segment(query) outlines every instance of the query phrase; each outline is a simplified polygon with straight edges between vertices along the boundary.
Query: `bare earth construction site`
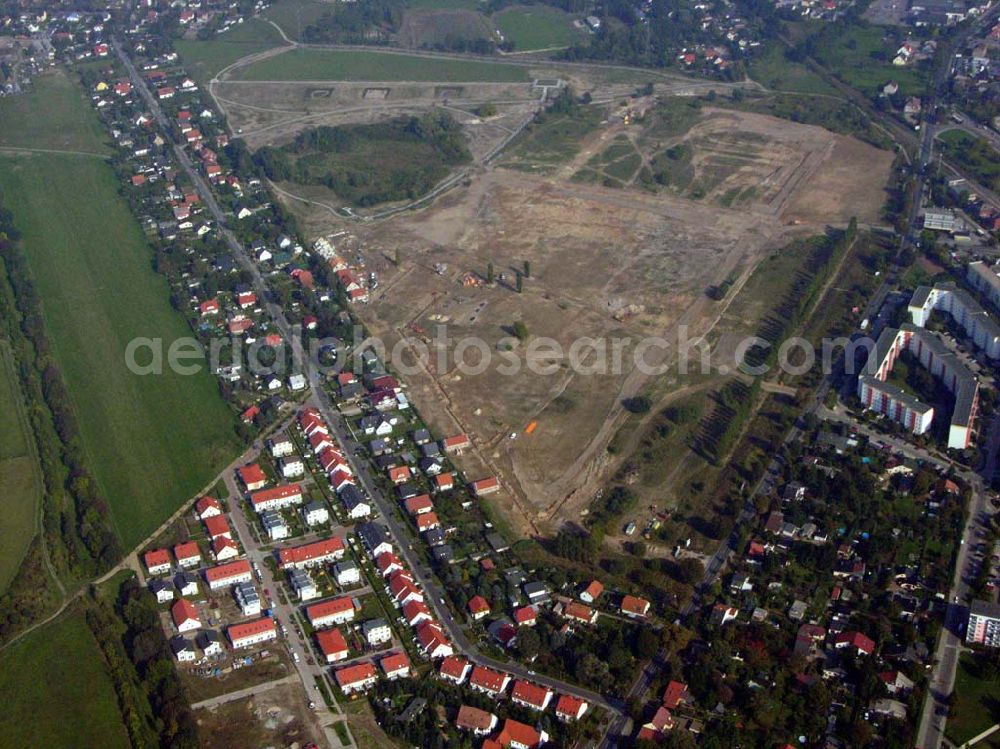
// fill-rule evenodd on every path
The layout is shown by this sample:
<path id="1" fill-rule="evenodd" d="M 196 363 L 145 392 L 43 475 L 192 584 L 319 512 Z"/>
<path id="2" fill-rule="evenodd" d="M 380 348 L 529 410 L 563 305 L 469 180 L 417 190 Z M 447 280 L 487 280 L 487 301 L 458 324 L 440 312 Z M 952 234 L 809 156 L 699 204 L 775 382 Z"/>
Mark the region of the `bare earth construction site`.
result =
<path id="1" fill-rule="evenodd" d="M 726 107 L 691 106 L 691 96 L 719 85 L 685 80 L 657 80 L 654 95 L 623 107 L 624 96 L 637 90 L 635 82 L 610 80 L 573 70 L 575 90 L 592 92 L 591 119 L 569 140 L 560 141 L 539 124 L 505 143 L 536 111 L 544 94 L 533 77 L 522 81 L 449 83 L 260 81 L 250 68 L 213 81 L 213 92 L 252 148 L 283 144 L 306 126 L 369 122 L 446 105 L 465 126 L 474 160 L 458 185 L 418 211 L 404 211 L 378 221 L 345 220 L 335 196 L 319 189 L 283 184 L 284 197 L 312 236 L 331 236 L 346 259 L 378 273 L 379 286 L 358 312 L 372 333 L 391 345 L 404 337 L 424 340 L 432 350 L 429 365 L 403 371 L 414 402 L 436 430 L 469 433 L 477 449 L 462 458 L 467 475 L 497 473 L 518 509 L 511 519 L 524 531 L 548 531 L 580 516 L 615 465 L 606 448 L 625 416 L 621 399 L 649 391 L 657 404 L 732 372 L 732 363 L 713 358 L 712 372 L 679 374 L 674 366 L 656 379 L 636 370 L 633 356 L 641 339 L 658 335 L 671 343 L 644 351 L 649 365 L 671 365 L 677 352 L 678 330 L 688 341 L 703 336 L 715 341 L 724 330 L 714 329 L 760 260 L 797 237 L 816 234 L 856 216 L 861 224 L 876 224 L 894 154 L 820 128 Z M 494 362 L 481 375 L 464 375 L 432 353 L 439 325 L 453 341 L 468 336 L 482 339 Z M 523 364 L 545 358 L 529 344 L 551 337 L 565 351 L 585 352 L 594 374 L 573 373 L 565 360 L 553 362 L 541 377 Z M 477 118 L 474 107 L 485 100 L 498 104 L 494 117 Z M 501 374 L 497 366 L 516 357 L 522 366 L 517 374 Z M 520 321 L 531 335 L 527 343 L 514 339 L 511 332 Z M 515 278 L 528 262 L 531 271 L 518 293 Z M 722 301 L 705 295 L 713 285 L 727 289 Z M 617 368 L 611 339 L 622 339 Z M 464 361 L 474 364 L 482 354 L 470 348 Z M 497 281 L 485 283 L 491 264 Z"/>

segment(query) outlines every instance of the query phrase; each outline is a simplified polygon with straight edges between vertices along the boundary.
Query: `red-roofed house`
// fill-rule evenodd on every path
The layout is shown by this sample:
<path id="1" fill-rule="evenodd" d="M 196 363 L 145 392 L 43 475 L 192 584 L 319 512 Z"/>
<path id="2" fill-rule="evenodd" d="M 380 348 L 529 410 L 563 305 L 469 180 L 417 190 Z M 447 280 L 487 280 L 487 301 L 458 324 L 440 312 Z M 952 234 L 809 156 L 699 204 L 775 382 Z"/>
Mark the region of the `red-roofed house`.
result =
<path id="1" fill-rule="evenodd" d="M 204 496 L 198 500 L 195 506 L 197 516 L 202 520 L 204 520 L 210 517 L 222 514 L 222 506 L 217 500 L 209 496 Z"/>
<path id="2" fill-rule="evenodd" d="M 470 731 L 475 735 L 486 735 L 493 731 L 497 723 L 497 719 L 495 715 L 484 710 L 463 704 L 460 708 L 455 723 L 456 727 L 460 729 Z"/>
<path id="3" fill-rule="evenodd" d="M 244 291 L 237 292 L 237 303 L 241 309 L 246 309 L 252 307 L 256 304 L 257 300 L 255 292 L 248 290 Z"/>
<path id="4" fill-rule="evenodd" d="M 171 562 L 169 552 L 165 549 L 154 549 L 145 553 L 144 558 L 144 562 L 150 575 L 155 575 L 162 574 L 170 571 L 171 567 Z"/>
<path id="5" fill-rule="evenodd" d="M 268 482 L 265 474 L 259 464 L 254 463 L 242 467 L 238 469 L 239 476 L 247 491 L 255 491 L 264 487 Z"/>
<path id="6" fill-rule="evenodd" d="M 227 634 L 234 649 L 241 649 L 272 640 L 277 639 L 277 631 L 273 617 L 265 617 L 228 627 Z"/>
<path id="7" fill-rule="evenodd" d="M 425 532 L 433 529 L 440 528 L 440 522 L 436 512 L 428 512 L 414 516 L 415 523 L 419 532 Z"/>
<path id="8" fill-rule="evenodd" d="M 383 578 L 387 578 L 397 571 L 404 569 L 398 557 L 393 552 L 384 552 L 376 558 L 376 565 L 379 572 Z"/>
<path id="9" fill-rule="evenodd" d="M 185 568 L 195 567 L 200 564 L 202 558 L 198 544 L 192 541 L 178 544 L 174 546 L 174 555 L 180 567 Z"/>
<path id="10" fill-rule="evenodd" d="M 494 739 L 501 747 L 515 749 L 535 749 L 548 741 L 547 732 L 535 730 L 532 726 L 507 718 L 499 734 Z"/>
<path id="11" fill-rule="evenodd" d="M 222 562 L 240 557 L 239 546 L 228 536 L 219 536 L 212 541 L 212 555 L 216 562 Z"/>
<path id="12" fill-rule="evenodd" d="M 598 615 L 596 611 L 584 605 L 571 600 L 565 606 L 563 614 L 568 619 L 586 624 L 594 624 L 597 620 Z"/>
<path id="13" fill-rule="evenodd" d="M 454 651 L 439 625 L 432 621 L 425 621 L 416 628 L 416 638 L 421 649 L 427 657 L 433 660 L 439 658 L 446 658 L 453 655 Z"/>
<path id="14" fill-rule="evenodd" d="M 289 506 L 301 504 L 303 497 L 300 484 L 296 483 L 253 492 L 250 497 L 251 504 L 256 512 L 261 513 L 267 510 L 276 509 L 282 509 Z"/>
<path id="15" fill-rule="evenodd" d="M 580 594 L 580 599 L 586 603 L 594 603 L 602 593 L 604 588 L 603 584 L 596 580 L 592 580 Z"/>
<path id="16" fill-rule="evenodd" d="M 174 625 L 180 633 L 199 629 L 201 626 L 200 617 L 194 604 L 182 598 L 175 602 L 171 608 L 171 615 Z"/>
<path id="17" fill-rule="evenodd" d="M 355 614 L 355 609 L 353 601 L 348 595 L 312 605 L 306 608 L 306 616 L 312 626 L 317 629 L 354 620 Z"/>
<path id="18" fill-rule="evenodd" d="M 460 454 L 472 444 L 467 435 L 463 434 L 453 435 L 442 440 L 442 448 L 446 453 L 455 454 Z"/>
<path id="19" fill-rule="evenodd" d="M 252 578 L 251 566 L 248 560 L 243 559 L 205 569 L 204 575 L 210 589 L 214 590 L 241 582 L 250 582 Z"/>
<path id="20" fill-rule="evenodd" d="M 537 619 L 537 615 L 535 609 L 531 606 L 524 606 L 517 609 L 513 612 L 514 621 L 519 626 L 535 626 Z"/>
<path id="21" fill-rule="evenodd" d="M 304 568 L 340 559 L 344 556 L 345 548 L 343 541 L 337 537 L 326 539 L 290 548 L 281 549 L 278 553 L 279 563 L 282 569 L 299 568 Z"/>
<path id="22" fill-rule="evenodd" d="M 488 477 L 472 481 L 470 485 L 470 489 L 477 498 L 485 496 L 494 493 L 499 490 L 500 486 L 499 480 L 495 477 Z"/>
<path id="23" fill-rule="evenodd" d="M 405 653 L 397 652 L 386 656 L 380 659 L 379 664 L 388 680 L 393 680 L 401 678 L 407 678 L 410 674 L 410 663 L 408 658 Z"/>
<path id="24" fill-rule="evenodd" d="M 342 692 L 347 695 L 366 690 L 377 682 L 378 677 L 374 665 L 368 661 L 339 669 L 335 673 L 335 678 Z"/>
<path id="25" fill-rule="evenodd" d="M 847 631 L 839 634 L 834 638 L 833 645 L 835 649 L 851 649 L 858 655 L 872 655 L 875 650 L 875 644 L 873 640 L 863 633 L 856 631 Z"/>
<path id="26" fill-rule="evenodd" d="M 333 663 L 348 658 L 348 646 L 344 637 L 337 628 L 320 630 L 316 634 L 316 639 L 320 649 L 326 659 L 326 663 Z"/>
<path id="27" fill-rule="evenodd" d="M 488 602 L 482 596 L 476 595 L 468 601 L 467 605 L 471 615 L 474 620 L 482 619 L 490 613 L 491 608 Z"/>
<path id="28" fill-rule="evenodd" d="M 428 494 L 422 494 L 406 499 L 404 503 L 405 508 L 411 516 L 431 512 L 434 506 Z"/>
<path id="29" fill-rule="evenodd" d="M 474 690 L 486 693 L 495 697 L 504 693 L 510 682 L 511 678 L 509 674 L 495 671 L 481 666 L 474 666 L 469 680 L 469 684 Z"/>
<path id="30" fill-rule="evenodd" d="M 568 721 L 577 720 L 581 718 L 588 708 L 588 703 L 573 696 L 563 694 L 557 702 L 555 710 L 557 718 L 563 721 Z"/>
<path id="31" fill-rule="evenodd" d="M 214 540 L 221 537 L 232 538 L 232 533 L 228 521 L 224 515 L 215 515 L 204 520 L 204 524 L 209 540 Z"/>
<path id="32" fill-rule="evenodd" d="M 517 680 L 514 685 L 511 695 L 512 702 L 539 711 L 544 711 L 549 704 L 553 696 L 553 692 L 546 687 L 535 684 L 522 680 Z"/>
<path id="33" fill-rule="evenodd" d="M 650 607 L 650 602 L 642 598 L 630 595 L 623 596 L 620 608 L 622 614 L 634 618 L 642 618 L 647 615 Z"/>
<path id="34" fill-rule="evenodd" d="M 438 672 L 441 678 L 451 681 L 456 684 L 462 684 L 468 676 L 469 672 L 472 668 L 469 662 L 461 658 L 454 656 L 448 656 L 442 661 Z"/>
<path id="35" fill-rule="evenodd" d="M 415 627 L 423 622 L 432 620 L 433 618 L 429 609 L 425 603 L 421 601 L 411 601 L 403 606 L 402 611 L 403 617 L 411 627 Z"/>
<path id="36" fill-rule="evenodd" d="M 679 705 L 689 703 L 690 697 L 687 691 L 687 685 L 672 679 L 668 684 L 664 693 L 662 703 L 669 710 L 675 710 Z"/>
<path id="37" fill-rule="evenodd" d="M 664 732 L 671 729 L 675 726 L 675 722 L 669 710 L 664 707 L 660 706 L 651 720 L 642 726 L 637 736 L 638 740 L 644 740 L 658 743 L 664 737 Z"/>
<path id="38" fill-rule="evenodd" d="M 398 485 L 404 483 L 410 479 L 412 474 L 410 468 L 407 466 L 400 466 L 396 467 L 391 467 L 387 469 L 387 474 L 390 481 L 394 484 Z"/>
<path id="39" fill-rule="evenodd" d="M 436 492 L 449 491 L 454 488 L 454 478 L 451 472 L 439 474 L 431 478 L 432 486 Z"/>

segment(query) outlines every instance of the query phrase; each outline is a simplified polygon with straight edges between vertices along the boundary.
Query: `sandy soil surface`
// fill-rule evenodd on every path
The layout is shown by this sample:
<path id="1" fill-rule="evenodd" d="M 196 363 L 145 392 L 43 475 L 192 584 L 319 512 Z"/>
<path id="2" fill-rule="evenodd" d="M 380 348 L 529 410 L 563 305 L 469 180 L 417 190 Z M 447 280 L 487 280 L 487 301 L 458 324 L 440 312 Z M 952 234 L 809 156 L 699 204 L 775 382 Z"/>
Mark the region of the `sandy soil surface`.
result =
<path id="1" fill-rule="evenodd" d="M 311 741 L 318 741 L 318 730 L 313 724 L 314 719 L 307 706 L 309 698 L 299 684 L 289 684 L 279 686 L 256 695 L 212 708 L 199 710 L 195 714 L 202 746 L 208 749 L 243 749 L 262 746 L 288 746 L 295 742 L 301 746 Z"/>

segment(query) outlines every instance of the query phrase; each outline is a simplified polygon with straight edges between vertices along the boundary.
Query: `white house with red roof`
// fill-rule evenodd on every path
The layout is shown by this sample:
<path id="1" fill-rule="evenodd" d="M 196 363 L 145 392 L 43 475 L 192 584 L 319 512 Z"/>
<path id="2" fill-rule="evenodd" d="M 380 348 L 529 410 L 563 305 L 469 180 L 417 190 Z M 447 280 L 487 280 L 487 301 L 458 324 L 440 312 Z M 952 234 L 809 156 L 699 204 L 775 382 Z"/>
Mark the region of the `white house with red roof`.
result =
<path id="1" fill-rule="evenodd" d="M 379 660 L 379 664 L 382 669 L 386 679 L 391 681 L 401 678 L 407 678 L 410 674 L 410 662 L 405 653 L 397 652 L 383 657 Z"/>
<path id="2" fill-rule="evenodd" d="M 282 569 L 307 568 L 339 560 L 344 557 L 345 549 L 344 541 L 337 537 L 328 538 L 294 547 L 279 549 L 278 554 L 279 565 Z"/>
<path id="3" fill-rule="evenodd" d="M 199 311 L 201 316 L 215 315 L 219 313 L 221 308 L 217 299 L 212 299 L 202 302 L 199 306 Z"/>
<path id="4" fill-rule="evenodd" d="M 476 595 L 468 601 L 467 607 L 473 620 L 479 620 L 487 616 L 491 610 L 491 606 L 485 598 L 479 595 Z"/>
<path id="5" fill-rule="evenodd" d="M 186 569 L 199 566 L 202 560 L 201 552 L 197 543 L 192 541 L 175 544 L 173 552 L 179 566 Z"/>
<path id="6" fill-rule="evenodd" d="M 511 693 L 511 698 L 514 703 L 539 711 L 544 711 L 548 706 L 553 697 L 553 692 L 546 687 L 522 680 L 516 680 Z"/>
<path id="7" fill-rule="evenodd" d="M 240 556 L 240 552 L 237 544 L 230 538 L 226 536 L 220 536 L 212 541 L 212 555 L 216 562 L 222 562 L 234 559 Z"/>
<path id="8" fill-rule="evenodd" d="M 580 699 L 573 696 L 564 694 L 560 696 L 555 708 L 556 717 L 563 721 L 572 721 L 580 719 L 589 707 L 588 703 Z"/>
<path id="9" fill-rule="evenodd" d="M 412 516 L 427 513 L 432 511 L 434 507 L 433 503 L 426 493 L 405 499 L 404 505 L 407 512 Z"/>
<path id="10" fill-rule="evenodd" d="M 454 475 L 450 472 L 446 472 L 431 477 L 432 488 L 437 492 L 449 491 L 454 488 Z"/>
<path id="11" fill-rule="evenodd" d="M 351 596 L 343 596 L 314 604 L 306 608 L 306 616 L 312 626 L 317 629 L 353 621 L 355 617 L 355 607 Z"/>
<path id="12" fill-rule="evenodd" d="M 564 617 L 573 621 L 585 624 L 592 624 L 596 623 L 598 616 L 598 612 L 591 608 L 575 601 L 569 601 L 565 606 L 563 612 Z"/>
<path id="13" fill-rule="evenodd" d="M 215 515 L 204 520 L 204 524 L 208 538 L 213 541 L 221 537 L 232 538 L 232 532 L 228 522 L 224 515 Z"/>
<path id="14" fill-rule="evenodd" d="M 269 489 L 265 489 L 254 492 L 250 495 L 250 502 L 256 512 L 261 513 L 267 510 L 278 510 L 288 507 L 301 504 L 303 500 L 301 485 L 296 483 L 276 487 Z"/>
<path id="15" fill-rule="evenodd" d="M 489 495 L 496 492 L 500 489 L 500 484 L 497 477 L 492 476 L 475 480 L 470 483 L 470 489 L 477 498 Z"/>
<path id="16" fill-rule="evenodd" d="M 857 655 L 872 655 L 875 650 L 875 642 L 868 636 L 858 631 L 853 630 L 843 632 L 836 635 L 833 641 L 833 647 L 838 650 L 848 649 L 853 651 Z"/>
<path id="17" fill-rule="evenodd" d="M 327 663 L 333 663 L 347 658 L 349 651 L 347 643 L 339 629 L 333 628 L 321 630 L 316 633 L 316 640 L 320 650 L 325 658 Z"/>
<path id="18" fill-rule="evenodd" d="M 414 519 L 418 532 L 422 533 L 431 530 L 440 528 L 441 526 L 440 520 L 435 512 L 429 512 L 416 515 Z"/>
<path id="19" fill-rule="evenodd" d="M 516 609 L 513 613 L 514 622 L 519 626 L 534 626 L 537 622 L 537 614 L 535 610 L 532 606 L 523 606 Z"/>
<path id="20" fill-rule="evenodd" d="M 448 656 L 443 659 L 439 667 L 438 675 L 444 679 L 460 685 L 466 680 L 472 668 L 471 664 L 464 659 L 456 656 Z"/>
<path id="21" fill-rule="evenodd" d="M 514 749 L 536 749 L 548 741 L 548 734 L 544 731 L 540 731 L 533 727 L 515 720 L 507 718 L 501 730 L 493 739 L 499 746 Z"/>
<path id="22" fill-rule="evenodd" d="M 238 469 L 238 474 L 247 491 L 255 491 L 266 486 L 268 482 L 267 477 L 260 465 L 256 463 L 243 466 Z"/>
<path id="23" fill-rule="evenodd" d="M 424 622 L 433 620 L 430 610 L 424 602 L 420 601 L 411 601 L 402 606 L 402 614 L 404 618 L 411 627 L 415 627 Z"/>
<path id="24" fill-rule="evenodd" d="M 471 446 L 471 442 L 469 438 L 466 434 L 459 434 L 444 438 L 441 443 L 442 450 L 449 454 L 460 454 Z"/>
<path id="25" fill-rule="evenodd" d="M 201 625 L 200 617 L 196 608 L 191 602 L 181 598 L 175 602 L 171 608 L 171 617 L 178 632 L 182 633 L 199 629 Z"/>
<path id="26" fill-rule="evenodd" d="M 446 658 L 453 655 L 454 651 L 440 626 L 435 621 L 425 621 L 417 626 L 415 633 L 417 642 L 423 653 L 430 659 Z"/>
<path id="27" fill-rule="evenodd" d="M 250 582 L 252 578 L 251 566 L 248 560 L 242 559 L 208 568 L 204 572 L 205 579 L 212 591 L 242 582 Z"/>
<path id="28" fill-rule="evenodd" d="M 222 506 L 215 498 L 208 496 L 202 496 L 196 503 L 195 508 L 198 518 L 203 521 L 210 517 L 223 514 Z"/>
<path id="29" fill-rule="evenodd" d="M 397 556 L 391 552 L 385 552 L 376 557 L 376 567 L 383 578 L 387 578 L 397 571 L 405 569 Z"/>
<path id="30" fill-rule="evenodd" d="M 171 561 L 169 552 L 165 549 L 154 549 L 144 553 L 144 563 L 150 575 L 155 575 L 164 574 L 170 572 L 171 568 Z"/>
<path id="31" fill-rule="evenodd" d="M 622 614 L 631 618 L 643 618 L 647 616 L 650 608 L 650 602 L 640 597 L 629 595 L 625 595 L 621 601 L 620 610 Z"/>
<path id="32" fill-rule="evenodd" d="M 276 639 L 278 634 L 274 619 L 269 616 L 243 623 L 230 626 L 227 630 L 227 634 L 234 649 L 241 649 Z"/>
<path id="33" fill-rule="evenodd" d="M 597 600 L 603 591 L 604 587 L 603 584 L 596 580 L 592 580 L 581 592 L 579 596 L 584 603 L 592 604 Z"/>
<path id="34" fill-rule="evenodd" d="M 378 679 L 377 673 L 373 663 L 365 662 L 337 669 L 335 673 L 335 679 L 342 692 L 347 695 L 366 690 L 375 684 Z"/>
<path id="35" fill-rule="evenodd" d="M 507 673 L 495 671 L 481 666 L 475 666 L 472 671 L 469 680 L 470 687 L 476 691 L 482 692 L 494 697 L 501 696 L 506 690 L 511 680 L 511 676 Z"/>

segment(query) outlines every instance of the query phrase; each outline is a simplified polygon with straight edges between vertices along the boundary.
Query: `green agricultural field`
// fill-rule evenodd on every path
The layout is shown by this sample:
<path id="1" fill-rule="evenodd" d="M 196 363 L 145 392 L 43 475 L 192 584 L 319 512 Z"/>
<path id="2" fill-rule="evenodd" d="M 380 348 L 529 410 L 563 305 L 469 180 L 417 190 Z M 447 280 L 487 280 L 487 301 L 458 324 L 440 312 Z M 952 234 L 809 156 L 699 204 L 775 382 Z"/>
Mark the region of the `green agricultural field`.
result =
<path id="1" fill-rule="evenodd" d="M 821 77 L 804 65 L 786 59 L 783 45 L 777 43 L 766 45 L 765 50 L 749 61 L 747 72 L 749 77 L 767 88 L 778 91 L 812 94 L 835 94 L 839 93 Z"/>
<path id="2" fill-rule="evenodd" d="M 0 188 L 23 236 L 23 246 L 44 311 L 45 321 L 57 361 L 76 410 L 83 442 L 93 474 L 110 506 L 115 526 L 126 548 L 131 548 L 200 488 L 238 451 L 231 414 L 218 394 L 212 375 L 183 376 L 164 369 L 163 375 L 141 376 L 129 372 L 125 362 L 126 347 L 134 338 L 147 337 L 169 342 L 191 334 L 183 320 L 170 306 L 168 284 L 150 268 L 151 252 L 141 229 L 117 191 L 119 186 L 111 168 L 96 158 L 37 154 L 2 157 L 0 164 Z"/>
<path id="3" fill-rule="evenodd" d="M 106 135 L 97 118 L 93 116 L 86 93 L 61 70 L 36 77 L 31 93 L 4 98 L 0 104 L 0 147 L 81 151 L 107 154 Z M 46 115 L 39 117 L 39 107 L 44 106 Z"/>
<path id="4" fill-rule="evenodd" d="M 290 39 L 300 39 L 303 30 L 317 21 L 324 15 L 335 12 L 337 4 L 328 0 L 281 0 L 272 5 L 263 13 L 263 17 L 279 25 Z"/>
<path id="5" fill-rule="evenodd" d="M 494 15 L 493 20 L 507 39 L 512 42 L 516 51 L 525 51 L 568 46 L 584 38 L 586 33 L 573 25 L 573 17 L 560 9 L 543 5 L 508 8 Z"/>
<path id="6" fill-rule="evenodd" d="M 4 502 L 5 520 L 0 529 L 0 592 L 4 591 L 14 576 L 36 532 L 36 520 L 41 489 L 41 478 L 32 445 L 32 437 L 12 356 L 6 341 L 0 341 L 0 495 Z"/>
<path id="7" fill-rule="evenodd" d="M 0 681 L 0 734 L 3 747 L 47 747 L 51 749 L 129 749 L 130 742 L 118 708 L 116 694 L 95 641 L 81 613 L 73 613 L 35 631 L 0 655 L 0 672 L 5 675 Z"/>
<path id="8" fill-rule="evenodd" d="M 484 7 L 485 3 L 478 0 L 409 0 L 406 7 L 417 10 L 478 10 Z"/>
<path id="9" fill-rule="evenodd" d="M 345 51 L 306 49 L 297 49 L 271 57 L 239 70 L 236 77 L 243 80 L 308 80 L 325 81 L 330 80 L 387 82 L 396 81 L 431 82 L 517 82 L 530 80 L 529 70 L 524 67 L 497 62 L 450 59 L 437 59 L 412 55 L 370 51 Z"/>
<path id="10" fill-rule="evenodd" d="M 243 57 L 283 45 L 280 34 L 272 25 L 259 19 L 251 19 L 240 26 L 208 41 L 192 40 L 179 40 L 175 42 L 175 48 L 192 76 L 202 83 L 207 82 L 222 70 Z"/>

